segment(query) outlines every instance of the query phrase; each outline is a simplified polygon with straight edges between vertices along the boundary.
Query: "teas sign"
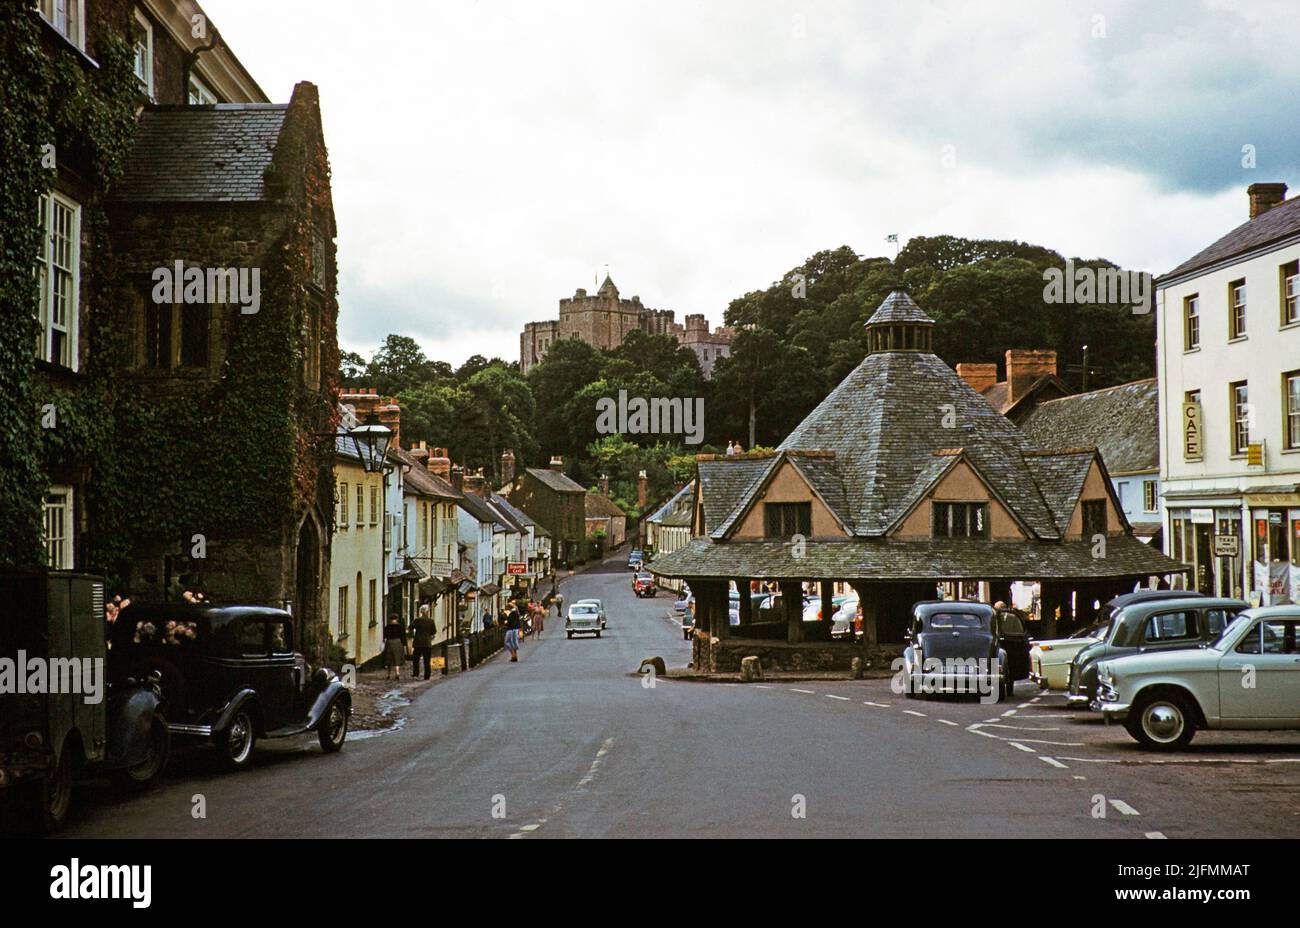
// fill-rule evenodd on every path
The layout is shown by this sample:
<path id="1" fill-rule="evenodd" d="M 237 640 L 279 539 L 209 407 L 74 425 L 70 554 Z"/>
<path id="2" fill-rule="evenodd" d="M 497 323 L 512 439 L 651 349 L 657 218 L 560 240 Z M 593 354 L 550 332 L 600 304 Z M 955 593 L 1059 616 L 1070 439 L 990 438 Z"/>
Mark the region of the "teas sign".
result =
<path id="1" fill-rule="evenodd" d="M 1216 534 L 1214 537 L 1214 555 L 1217 557 L 1223 557 L 1234 558 L 1239 556 L 1240 547 L 1238 536 L 1230 534 Z"/>
<path id="2" fill-rule="evenodd" d="M 1188 462 L 1199 462 L 1203 460 L 1203 441 L 1202 408 L 1200 402 L 1184 402 L 1182 406 L 1182 417 L 1184 452 L 1184 459 Z"/>

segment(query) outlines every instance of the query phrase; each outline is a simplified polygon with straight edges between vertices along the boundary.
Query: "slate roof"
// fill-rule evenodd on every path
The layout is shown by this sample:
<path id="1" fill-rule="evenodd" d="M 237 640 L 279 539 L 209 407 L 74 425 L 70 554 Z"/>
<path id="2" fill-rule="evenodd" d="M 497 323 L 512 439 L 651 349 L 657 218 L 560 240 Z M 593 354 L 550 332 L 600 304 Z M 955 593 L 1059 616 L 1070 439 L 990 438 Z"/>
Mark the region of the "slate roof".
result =
<path id="1" fill-rule="evenodd" d="M 513 522 L 525 528 L 532 527 L 535 535 L 538 534 L 539 525 L 520 509 L 516 507 L 505 497 L 499 493 L 495 493 L 492 498 L 493 505 L 510 518 Z"/>
<path id="2" fill-rule="evenodd" d="M 489 500 L 491 506 L 508 529 L 521 534 L 527 535 L 527 525 L 515 518 L 514 513 L 503 497 L 498 494 L 493 493 Z"/>
<path id="3" fill-rule="evenodd" d="M 145 109 L 138 122 L 131 152 L 125 160 L 125 172 L 111 191 L 110 199 L 137 202 L 257 202 L 266 198 L 265 171 L 272 160 L 288 107 L 284 104 L 220 104 L 200 107 L 166 107 Z"/>
<path id="4" fill-rule="evenodd" d="M 466 492 L 456 501 L 459 506 L 480 522 L 492 524 L 494 527 L 494 531 L 498 528 L 508 531 L 515 530 L 496 509 L 476 493 Z"/>
<path id="5" fill-rule="evenodd" d="M 1107 470 L 1113 475 L 1158 471 L 1158 400 L 1157 381 L 1153 378 L 1114 387 L 1042 402 L 1021 423 L 1020 428 L 1036 446 L 1043 448 L 1082 448 L 1095 447 L 1100 451 Z"/>
<path id="6" fill-rule="evenodd" d="M 1057 538 L 1061 534 L 1023 457 L 1032 448 L 1024 436 L 936 355 L 915 351 L 879 351 L 871 354 L 798 426 L 778 448 L 834 451 L 850 526 L 857 535 L 881 535 L 892 528 L 930 484 L 940 465 L 932 459 L 937 450 L 959 447 L 1013 514 L 1040 538 Z M 817 487 L 828 499 L 838 490 L 829 479 Z M 954 427 L 942 427 L 947 418 Z"/>
<path id="7" fill-rule="evenodd" d="M 934 580 L 996 580 L 1117 578 L 1188 572 L 1189 566 L 1172 560 L 1130 535 L 1108 536 L 1105 558 L 1092 558 L 1092 541 L 1004 542 L 953 539 L 908 541 L 879 538 L 844 541 L 808 541 L 801 557 L 795 558 L 788 540 L 718 542 L 698 536 L 679 549 L 661 556 L 647 566 L 656 575 L 685 579 L 784 578 L 838 578 L 883 581 Z"/>
<path id="8" fill-rule="evenodd" d="M 551 489 L 560 492 L 587 492 L 585 488 L 561 472 L 545 468 L 526 468 L 526 472 Z"/>
<path id="9" fill-rule="evenodd" d="M 926 323 L 933 324 L 934 320 L 927 315 L 912 299 L 905 291 L 891 291 L 867 322 L 868 326 L 884 323 Z"/>
<path id="10" fill-rule="evenodd" d="M 585 514 L 587 518 L 625 517 L 626 513 L 608 497 L 598 492 L 588 491 L 585 497 Z"/>
<path id="11" fill-rule="evenodd" d="M 404 490 L 408 488 L 417 495 L 453 500 L 460 499 L 463 494 L 457 492 L 451 484 L 429 471 L 426 466 L 413 457 L 405 450 L 392 445 L 388 452 L 389 456 L 409 468 L 403 476 Z"/>
<path id="12" fill-rule="evenodd" d="M 644 521 L 651 523 L 661 523 L 669 516 L 685 508 L 689 516 L 691 507 L 690 503 L 693 499 L 695 480 L 690 480 L 678 490 Z"/>
<path id="13" fill-rule="evenodd" d="M 1263 247 L 1291 236 L 1300 233 L 1300 196 L 1284 201 L 1236 228 L 1159 278 L 1157 287 L 1171 279 L 1183 276 L 1241 254 Z"/>
<path id="14" fill-rule="evenodd" d="M 1041 449 L 933 353 L 913 350 L 879 350 L 872 353 L 801 422 L 772 455 L 697 458 L 697 469 L 707 535 L 654 562 L 654 572 L 670 577 L 799 577 L 890 580 L 913 579 L 1080 579 L 1178 573 L 1187 568 L 1125 534 L 1108 537 L 1106 556 L 1094 558 L 1090 541 L 1062 540 L 1090 467 L 1100 458 L 1094 448 Z M 946 472 L 962 461 L 970 466 L 1027 532 L 1028 541 L 941 539 L 896 540 L 888 536 Z M 788 540 L 761 540 L 727 537 L 743 512 L 760 501 L 763 484 L 787 461 L 798 470 L 849 530 L 851 539 L 808 541 L 806 556 L 794 558 Z M 892 294 L 876 313 L 912 312 L 904 295 Z"/>

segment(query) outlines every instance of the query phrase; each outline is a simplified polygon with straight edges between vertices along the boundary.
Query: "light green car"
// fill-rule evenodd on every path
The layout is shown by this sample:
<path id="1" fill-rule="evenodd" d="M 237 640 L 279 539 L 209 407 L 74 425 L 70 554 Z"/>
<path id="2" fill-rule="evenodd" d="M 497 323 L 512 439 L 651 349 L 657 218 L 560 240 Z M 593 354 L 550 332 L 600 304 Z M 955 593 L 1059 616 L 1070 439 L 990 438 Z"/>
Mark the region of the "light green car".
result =
<path id="1" fill-rule="evenodd" d="M 1253 608 L 1242 612 L 1212 643 L 1193 649 L 1137 653 L 1102 662 L 1098 671 L 1098 694 L 1092 705 L 1108 721 L 1122 722 L 1132 737 L 1145 747 L 1158 750 L 1177 750 L 1189 744 L 1197 729 L 1244 730 L 1300 730 L 1300 605 Z"/>

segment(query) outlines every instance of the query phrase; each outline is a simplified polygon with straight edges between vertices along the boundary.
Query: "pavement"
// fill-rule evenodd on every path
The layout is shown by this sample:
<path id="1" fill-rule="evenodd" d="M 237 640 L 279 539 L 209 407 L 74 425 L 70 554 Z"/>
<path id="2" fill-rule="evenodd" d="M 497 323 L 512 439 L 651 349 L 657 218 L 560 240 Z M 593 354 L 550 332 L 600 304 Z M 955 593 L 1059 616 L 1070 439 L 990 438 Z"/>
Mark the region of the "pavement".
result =
<path id="1" fill-rule="evenodd" d="M 84 789 L 65 835 L 72 837 L 672 837 L 1028 837 L 1073 838 L 1293 837 L 1300 835 L 1300 733 L 1200 733 L 1187 750 L 1167 756 L 1142 752 L 1122 728 L 1109 726 L 1022 681 L 1013 700 L 992 705 L 951 697 L 906 701 L 884 680 L 771 681 L 745 685 L 642 678 L 634 673 L 644 657 L 661 656 L 670 667 L 685 667 L 691 656 L 667 595 L 637 600 L 621 557 L 565 580 L 566 602 L 593 595 L 604 600 L 610 624 L 602 638 L 568 638 L 554 619 L 540 640 L 525 641 L 518 664 L 499 657 L 435 686 L 407 689 L 388 729 L 352 738 L 338 755 L 322 755 L 313 736 L 259 746 L 252 769 L 231 775 L 218 770 L 209 750 L 178 751 L 161 787 L 141 796 L 125 796 L 100 783 Z"/>

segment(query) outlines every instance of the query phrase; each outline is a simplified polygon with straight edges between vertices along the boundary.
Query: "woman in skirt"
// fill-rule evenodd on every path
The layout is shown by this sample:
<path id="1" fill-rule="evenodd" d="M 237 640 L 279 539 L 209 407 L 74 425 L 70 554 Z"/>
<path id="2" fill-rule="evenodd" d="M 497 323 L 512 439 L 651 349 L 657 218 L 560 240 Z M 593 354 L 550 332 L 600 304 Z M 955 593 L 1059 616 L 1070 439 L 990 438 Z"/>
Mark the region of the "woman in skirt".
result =
<path id="1" fill-rule="evenodd" d="M 400 669 L 406 658 L 406 630 L 395 612 L 389 617 L 389 621 L 384 630 L 384 647 L 385 665 L 388 679 L 400 679 Z"/>

